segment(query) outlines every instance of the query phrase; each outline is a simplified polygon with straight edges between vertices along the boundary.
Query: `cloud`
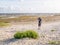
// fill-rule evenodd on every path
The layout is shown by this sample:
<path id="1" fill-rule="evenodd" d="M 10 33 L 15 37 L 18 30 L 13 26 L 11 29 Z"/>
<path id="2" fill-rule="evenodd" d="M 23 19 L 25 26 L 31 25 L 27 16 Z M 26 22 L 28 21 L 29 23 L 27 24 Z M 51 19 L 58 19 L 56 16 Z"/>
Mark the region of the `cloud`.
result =
<path id="1" fill-rule="evenodd" d="M 22 2 L 25 0 L 20 0 Z"/>
<path id="2" fill-rule="evenodd" d="M 60 12 L 60 5 L 59 7 L 60 3 L 60 0 L 0 0 L 0 12 L 18 12 L 25 13 L 23 12 L 27 13 L 31 13 L 29 12 L 35 13 L 33 12 L 37 13 L 35 12 L 44 13 L 52 13 L 50 12 L 54 13 L 58 12 L 56 13 Z"/>

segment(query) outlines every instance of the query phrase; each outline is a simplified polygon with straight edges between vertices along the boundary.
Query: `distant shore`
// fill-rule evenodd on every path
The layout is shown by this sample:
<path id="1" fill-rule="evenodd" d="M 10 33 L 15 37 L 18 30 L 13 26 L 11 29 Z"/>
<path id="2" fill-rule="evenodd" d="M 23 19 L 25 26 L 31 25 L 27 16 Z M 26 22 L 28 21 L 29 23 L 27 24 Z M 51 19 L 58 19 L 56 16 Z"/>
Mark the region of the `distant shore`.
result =
<path id="1" fill-rule="evenodd" d="M 37 21 L 38 17 L 41 17 L 43 23 L 44 22 L 51 22 L 60 21 L 60 15 L 53 15 L 49 16 L 21 16 L 13 17 L 15 16 L 7 17 L 0 17 L 0 23 L 1 21 L 4 22 L 30 22 L 35 21 L 33 22 Z"/>

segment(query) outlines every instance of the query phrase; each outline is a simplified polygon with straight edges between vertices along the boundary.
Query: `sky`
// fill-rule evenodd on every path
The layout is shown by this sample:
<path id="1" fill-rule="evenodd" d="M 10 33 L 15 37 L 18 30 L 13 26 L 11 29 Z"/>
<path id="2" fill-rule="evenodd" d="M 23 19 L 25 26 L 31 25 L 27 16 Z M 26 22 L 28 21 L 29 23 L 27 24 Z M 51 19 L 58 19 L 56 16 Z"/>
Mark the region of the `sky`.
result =
<path id="1" fill-rule="evenodd" d="M 60 13 L 60 0 L 0 0 L 0 13 Z"/>

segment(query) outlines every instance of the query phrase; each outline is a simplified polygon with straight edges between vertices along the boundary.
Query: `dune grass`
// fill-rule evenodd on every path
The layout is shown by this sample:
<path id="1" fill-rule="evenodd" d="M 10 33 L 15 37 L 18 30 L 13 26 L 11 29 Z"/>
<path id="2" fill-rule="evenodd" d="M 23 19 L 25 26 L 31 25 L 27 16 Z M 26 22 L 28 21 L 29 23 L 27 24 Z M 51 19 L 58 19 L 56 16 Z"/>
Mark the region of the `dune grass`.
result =
<path id="1" fill-rule="evenodd" d="M 48 42 L 50 44 L 55 44 L 53 45 L 58 44 L 56 45 L 60 44 L 60 41 L 56 41 L 53 40 Z"/>
<path id="2" fill-rule="evenodd" d="M 28 30 L 28 31 L 21 32 L 17 32 L 14 34 L 14 38 L 18 39 L 25 38 L 30 38 L 37 39 L 38 37 L 38 33 L 32 30 Z"/>
<path id="3" fill-rule="evenodd" d="M 0 27 L 7 26 L 10 24 L 6 22 L 0 22 Z"/>
<path id="4" fill-rule="evenodd" d="M 51 32 L 55 32 L 57 30 L 54 29 L 52 30 L 51 31 Z"/>

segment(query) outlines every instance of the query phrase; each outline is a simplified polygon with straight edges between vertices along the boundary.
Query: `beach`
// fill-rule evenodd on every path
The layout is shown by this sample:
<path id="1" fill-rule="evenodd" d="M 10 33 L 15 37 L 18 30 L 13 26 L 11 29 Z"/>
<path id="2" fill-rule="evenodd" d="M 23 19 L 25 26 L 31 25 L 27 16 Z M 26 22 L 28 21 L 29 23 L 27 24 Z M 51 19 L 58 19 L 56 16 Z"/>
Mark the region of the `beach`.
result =
<path id="1" fill-rule="evenodd" d="M 53 40 L 58 41 L 60 41 L 60 16 L 58 15 L 59 16 L 55 15 L 57 16 L 23 16 L 16 18 L 15 18 L 1 19 L 0 22 L 3 21 L 4 22 L 8 21 L 6 22 L 10 22 L 10 25 L 5 27 L 0 27 L 0 45 L 51 45 L 49 44 L 48 43 L 48 42 Z M 27 30 L 33 30 L 37 32 L 38 32 L 39 36 L 39 38 L 37 39 L 31 39 L 27 38 L 19 39 L 14 39 L 14 37 L 13 37 L 16 32 L 19 31 L 26 31 Z M 38 27 L 38 22 L 37 18 L 40 17 L 42 18 L 42 24 L 39 30 Z M 53 32 L 50 30 L 55 30 Z"/>

